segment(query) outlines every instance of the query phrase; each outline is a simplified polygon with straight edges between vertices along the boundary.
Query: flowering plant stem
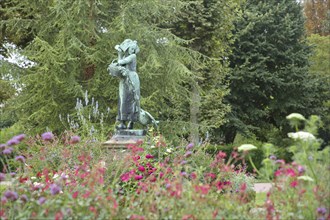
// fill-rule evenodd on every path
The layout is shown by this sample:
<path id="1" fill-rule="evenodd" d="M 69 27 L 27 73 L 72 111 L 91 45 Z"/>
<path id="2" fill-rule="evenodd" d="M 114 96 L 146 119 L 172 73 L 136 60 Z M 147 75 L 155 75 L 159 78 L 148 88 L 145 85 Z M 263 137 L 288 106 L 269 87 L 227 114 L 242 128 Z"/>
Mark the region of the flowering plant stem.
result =
<path id="1" fill-rule="evenodd" d="M 256 167 L 252 160 L 251 156 L 249 155 L 248 154 L 249 160 L 249 161 L 254 169 L 257 173 L 257 174 L 261 176 L 261 174 Z"/>

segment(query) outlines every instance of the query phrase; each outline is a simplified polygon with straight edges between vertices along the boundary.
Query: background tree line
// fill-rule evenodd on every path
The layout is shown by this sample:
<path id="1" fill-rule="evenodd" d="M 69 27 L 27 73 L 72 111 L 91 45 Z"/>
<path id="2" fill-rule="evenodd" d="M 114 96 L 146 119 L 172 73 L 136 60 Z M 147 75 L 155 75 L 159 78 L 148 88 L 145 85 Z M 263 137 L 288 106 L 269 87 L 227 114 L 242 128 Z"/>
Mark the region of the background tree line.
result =
<path id="1" fill-rule="evenodd" d="M 238 133 L 265 141 L 270 139 L 274 133 L 284 135 L 287 130 L 287 125 L 283 118 L 294 111 L 305 115 L 318 114 L 325 120 L 324 135 L 329 129 L 329 67 L 329 59 L 325 60 L 328 55 L 323 46 L 328 45 L 327 16 L 320 17 L 323 25 L 322 32 L 312 30 L 313 25 L 309 25 L 308 3 L 299 4 L 294 0 L 275 1 L 237 0 L 223 1 L 213 0 L 209 1 L 203 0 L 187 1 L 183 0 L 113 1 L 98 0 L 80 1 L 27 1 L 5 0 L 0 2 L 1 30 L 0 43 L 12 42 L 21 48 L 21 53 L 36 64 L 32 67 L 24 68 L 0 60 L 1 78 L 1 102 L 5 104 L 1 109 L 1 127 L 16 125 L 22 126 L 25 132 L 36 133 L 47 129 L 61 133 L 65 128 L 58 115 L 75 115 L 76 98 L 83 98 L 87 89 L 89 98 L 97 99 L 101 112 L 110 107 L 110 116 L 105 123 L 109 131 L 113 130 L 116 115 L 118 82 L 106 73 L 107 66 L 116 56 L 114 46 L 126 38 L 136 39 L 141 49 L 138 59 L 138 72 L 141 82 L 142 107 L 150 112 L 161 121 L 160 128 L 166 137 L 188 137 L 195 142 L 205 139 L 217 143 L 221 142 L 232 143 Z M 8 57 L 8 48 L 1 47 L 0 52 L 4 57 Z M 306 29 L 310 33 L 320 34 L 306 38 Z M 20 92 L 15 92 L 14 83 L 20 86 Z"/>

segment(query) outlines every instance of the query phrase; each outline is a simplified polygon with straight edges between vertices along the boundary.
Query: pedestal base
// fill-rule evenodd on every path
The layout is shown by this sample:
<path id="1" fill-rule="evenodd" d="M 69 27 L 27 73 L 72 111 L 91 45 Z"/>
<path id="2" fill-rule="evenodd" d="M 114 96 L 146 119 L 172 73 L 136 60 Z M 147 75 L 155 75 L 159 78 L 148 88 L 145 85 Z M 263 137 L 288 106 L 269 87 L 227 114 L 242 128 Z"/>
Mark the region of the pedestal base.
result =
<path id="1" fill-rule="evenodd" d="M 114 133 L 116 134 L 112 136 L 111 139 L 103 143 L 107 148 L 114 149 L 127 149 L 127 145 L 131 144 L 135 144 L 139 141 L 143 141 L 147 132 L 144 130 L 142 130 L 124 129 L 122 130 L 118 130 Z"/>

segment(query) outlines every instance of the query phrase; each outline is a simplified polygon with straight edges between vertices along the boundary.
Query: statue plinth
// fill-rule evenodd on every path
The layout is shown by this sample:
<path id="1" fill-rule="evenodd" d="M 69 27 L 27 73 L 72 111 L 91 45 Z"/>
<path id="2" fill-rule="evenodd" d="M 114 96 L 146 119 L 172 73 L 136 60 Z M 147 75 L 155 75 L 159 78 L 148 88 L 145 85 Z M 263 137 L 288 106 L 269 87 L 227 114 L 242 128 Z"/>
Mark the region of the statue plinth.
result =
<path id="1" fill-rule="evenodd" d="M 143 130 L 123 129 L 122 130 L 118 130 L 114 133 L 116 134 L 112 136 L 111 139 L 103 143 L 107 148 L 114 149 L 127 149 L 127 145 L 131 144 L 135 144 L 140 141 L 143 141 L 145 137 L 147 131 Z"/>

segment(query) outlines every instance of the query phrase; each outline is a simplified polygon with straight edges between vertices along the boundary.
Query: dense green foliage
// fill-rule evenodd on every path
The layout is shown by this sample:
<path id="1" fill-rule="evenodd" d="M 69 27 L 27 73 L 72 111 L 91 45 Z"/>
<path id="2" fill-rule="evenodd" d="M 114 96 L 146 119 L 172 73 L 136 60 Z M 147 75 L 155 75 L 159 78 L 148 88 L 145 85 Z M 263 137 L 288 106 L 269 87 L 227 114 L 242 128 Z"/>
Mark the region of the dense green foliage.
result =
<path id="1" fill-rule="evenodd" d="M 94 98 L 103 110 L 111 107 L 111 117 L 106 123 L 110 130 L 114 123 L 116 114 L 118 81 L 108 76 L 107 66 L 116 56 L 114 46 L 127 37 L 138 41 L 141 51 L 138 57 L 138 72 L 141 82 L 142 107 L 150 112 L 161 121 L 161 127 L 165 134 L 190 134 L 190 112 L 185 111 L 190 107 L 192 93 L 189 87 L 192 82 L 205 81 L 204 85 L 193 84 L 201 95 L 203 107 L 211 104 L 213 98 L 217 98 L 218 104 L 198 115 L 198 121 L 201 125 L 215 127 L 223 123 L 224 114 L 228 111 L 228 106 L 222 105 L 222 100 L 227 90 L 220 85 L 227 65 L 217 57 L 227 55 L 231 36 L 232 21 L 238 14 L 238 1 L 227 1 L 225 5 L 219 1 L 208 3 L 201 1 L 188 2 L 182 1 L 160 1 L 156 0 L 143 2 L 134 0 L 129 2 L 121 1 L 59 1 L 36 1 L 32 3 L 23 1 L 4 1 L 1 26 L 9 40 L 25 42 L 27 38 L 14 39 L 13 35 L 23 33 L 31 40 L 27 43 L 22 43 L 24 56 L 36 63 L 35 67 L 24 69 L 21 75 L 23 90 L 11 105 L 19 118 L 19 123 L 24 125 L 29 132 L 43 131 L 47 128 L 58 132 L 64 129 L 58 115 L 74 114 L 76 98 L 82 98 L 88 89 L 89 99 Z M 195 29 L 201 28 L 198 34 L 209 33 L 199 39 L 180 32 L 182 26 L 189 25 L 186 14 L 193 8 L 197 9 L 203 7 L 198 13 L 203 18 L 195 17 L 194 20 L 199 23 Z M 220 19 L 223 14 L 226 19 Z M 216 10 L 220 5 L 221 11 Z M 203 78 L 209 78 L 206 82 Z"/>
<path id="2" fill-rule="evenodd" d="M 273 0 L 261 1 L 249 0 L 243 10 L 243 17 L 236 24 L 235 34 L 236 38 L 233 50 L 233 54 L 230 58 L 232 71 L 229 77 L 231 93 L 227 98 L 233 109 L 228 118 L 229 122 L 223 129 L 226 142 L 232 142 L 237 132 L 247 135 L 256 135 L 259 140 L 265 141 L 269 136 L 269 131 L 276 129 L 285 135 L 287 124 L 283 119 L 288 113 L 299 112 L 305 115 L 316 114 L 321 112 L 322 93 L 326 88 L 322 85 L 322 81 L 308 72 L 308 61 L 311 51 L 306 41 L 304 31 L 304 20 L 300 4 L 293 0 L 280 2 Z"/>
<path id="3" fill-rule="evenodd" d="M 311 74 L 319 79 L 320 86 L 322 86 L 329 89 L 325 89 L 322 95 L 322 99 L 324 110 L 319 114 L 321 117 L 324 124 L 323 125 L 320 130 L 320 136 L 325 142 L 324 146 L 329 143 L 330 139 L 330 80 L 330 36 L 321 36 L 316 34 L 312 34 L 312 35 L 308 37 L 308 41 L 313 48 L 313 53 L 310 59 L 311 65 L 309 70 Z"/>

